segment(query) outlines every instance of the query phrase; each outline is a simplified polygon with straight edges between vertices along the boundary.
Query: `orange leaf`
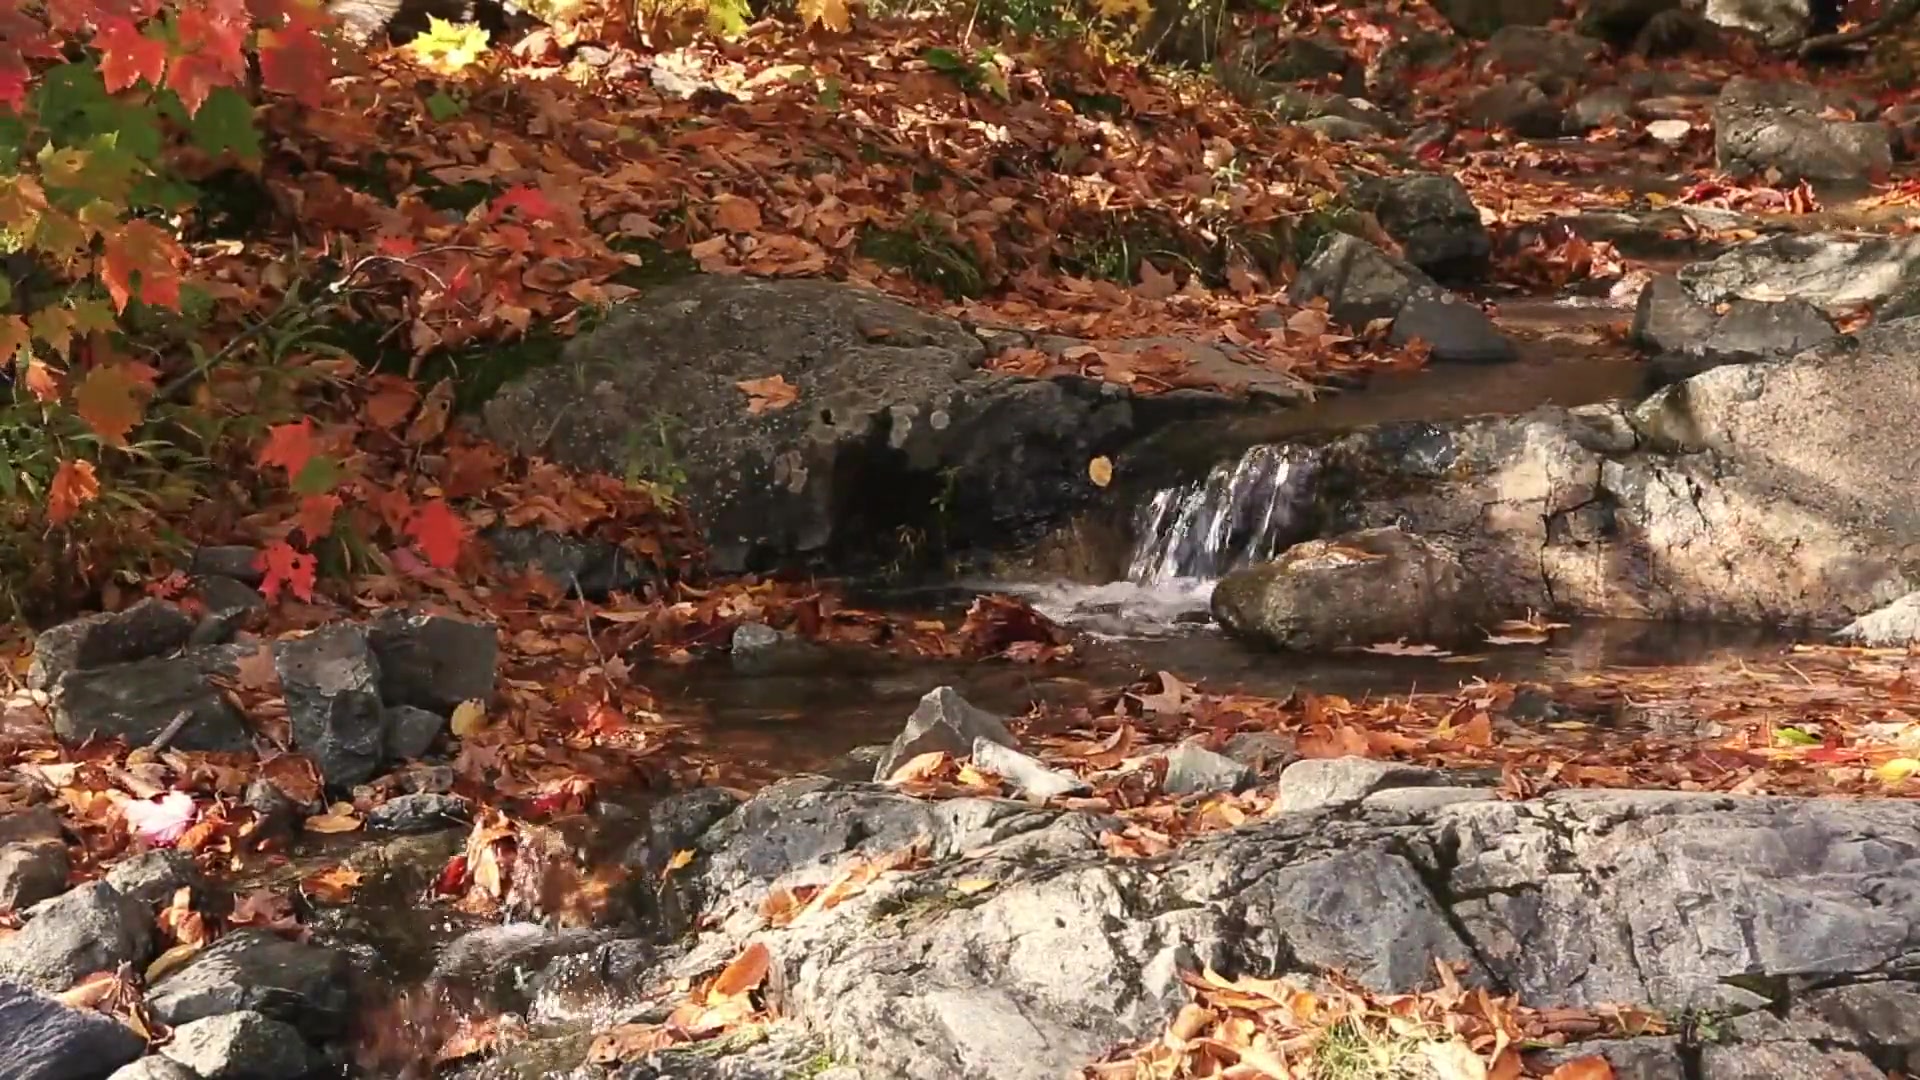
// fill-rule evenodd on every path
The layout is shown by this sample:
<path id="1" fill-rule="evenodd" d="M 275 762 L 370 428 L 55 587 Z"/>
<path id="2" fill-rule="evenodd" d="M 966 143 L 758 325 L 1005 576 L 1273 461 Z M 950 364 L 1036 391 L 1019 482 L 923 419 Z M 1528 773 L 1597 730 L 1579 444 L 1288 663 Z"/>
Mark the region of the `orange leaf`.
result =
<path id="1" fill-rule="evenodd" d="M 304 497 L 295 518 L 295 522 L 309 543 L 319 540 L 331 532 L 335 516 L 343 503 L 337 495 L 322 494 Z"/>
<path id="2" fill-rule="evenodd" d="M 46 404 L 59 400 L 62 393 L 59 381 L 51 368 L 36 358 L 28 362 L 24 378 L 25 385 L 38 401 Z"/>
<path id="3" fill-rule="evenodd" d="M 742 996 L 761 985 L 770 969 L 770 954 L 765 944 L 757 941 L 748 946 L 723 969 L 708 991 L 707 1003 L 716 1005 L 728 999 Z"/>
<path id="4" fill-rule="evenodd" d="M 175 310 L 179 309 L 181 281 L 177 267 L 186 257 L 174 237 L 148 221 L 127 221 L 116 233 L 105 236 L 101 276 L 117 311 L 124 311 L 129 301 L 137 297 L 143 303 Z"/>
<path id="5" fill-rule="evenodd" d="M 311 555 L 295 549 L 281 540 L 265 548 L 261 555 L 264 571 L 261 591 L 270 601 L 285 589 L 301 600 L 310 602 L 317 571 L 317 560 Z"/>
<path id="6" fill-rule="evenodd" d="M 396 377 L 383 377 L 381 387 L 365 402 L 364 413 L 368 422 L 376 428 L 390 430 L 406 420 L 419 399 L 419 391 L 413 382 Z"/>
<path id="7" fill-rule="evenodd" d="M 298 422 L 272 426 L 268 430 L 267 444 L 261 448 L 257 461 L 261 467 L 278 466 L 286 470 L 290 481 L 299 475 L 316 452 L 313 427 L 309 419 L 303 418 Z"/>
<path id="8" fill-rule="evenodd" d="M 68 459 L 60 464 L 49 486 L 48 505 L 48 518 L 54 525 L 61 525 L 71 520 L 82 506 L 96 498 L 100 489 L 94 465 L 88 461 Z"/>
<path id="9" fill-rule="evenodd" d="M 131 21 L 123 17 L 107 17 L 99 20 L 99 30 L 92 42 L 102 53 L 99 69 L 107 91 L 113 93 L 132 87 L 143 79 L 154 86 L 160 85 L 167 57 L 167 47 L 164 42 L 141 34 Z"/>
<path id="10" fill-rule="evenodd" d="M 747 199 L 730 194 L 718 196 L 715 201 L 714 225 L 725 232 L 756 232 L 762 227 L 762 218 L 758 205 Z"/>
<path id="11" fill-rule="evenodd" d="M 153 368 L 135 361 L 124 361 L 93 368 L 75 389 L 75 410 L 107 446 L 126 447 L 126 435 L 143 419 L 146 399 L 153 388 L 158 374 Z"/>
<path id="12" fill-rule="evenodd" d="M 167 74 L 167 86 L 179 96 L 189 115 L 196 114 L 214 88 L 240 84 L 248 73 L 243 49 L 249 16 L 245 9 L 209 4 L 205 5 L 182 5 L 173 12 L 175 33 L 180 47 Z"/>
<path id="13" fill-rule="evenodd" d="M 465 526 L 461 519 L 449 508 L 444 499 L 433 499 L 417 510 L 408 521 L 405 530 L 433 566 L 443 569 L 450 569 L 456 564 L 464 538 Z"/>
<path id="14" fill-rule="evenodd" d="M 748 412 L 757 415 L 786 408 L 797 401 L 799 389 L 786 381 L 783 375 L 777 374 L 767 377 L 737 381 L 736 386 L 749 394 Z"/>
<path id="15" fill-rule="evenodd" d="M 5 369 L 14 363 L 18 354 L 29 346 L 32 336 L 30 329 L 24 319 L 16 315 L 0 316 L 0 369 Z"/>
<path id="16" fill-rule="evenodd" d="M 1613 1080 L 1615 1073 L 1607 1059 L 1598 1055 L 1592 1055 L 1563 1063 L 1547 1076 L 1546 1080 Z"/>

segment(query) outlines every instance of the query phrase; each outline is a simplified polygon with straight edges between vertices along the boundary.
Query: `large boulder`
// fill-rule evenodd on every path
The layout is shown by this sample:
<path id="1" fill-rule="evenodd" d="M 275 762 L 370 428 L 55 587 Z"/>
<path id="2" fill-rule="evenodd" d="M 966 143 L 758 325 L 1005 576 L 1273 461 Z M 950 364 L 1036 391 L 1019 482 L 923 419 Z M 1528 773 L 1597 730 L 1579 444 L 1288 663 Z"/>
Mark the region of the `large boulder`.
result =
<path id="1" fill-rule="evenodd" d="M 115 972 L 122 964 L 142 964 L 151 954 L 153 942 L 153 913 L 103 881 L 93 881 L 28 909 L 25 927 L 0 940 L 0 977 L 50 993 L 64 992 L 84 977 L 101 971 Z"/>
<path id="2" fill-rule="evenodd" d="M 47 690 L 65 673 L 161 656 L 186 644 L 196 625 L 193 619 L 173 603 L 150 597 L 117 612 L 103 612 L 85 616 L 48 629 L 38 636 L 25 681 L 30 689 Z"/>
<path id="3" fill-rule="evenodd" d="M 861 563 L 883 555 L 901 528 L 915 528 L 960 548 L 1020 542 L 1100 492 L 1087 478 L 1087 460 L 1116 452 L 1158 420 L 1224 406 L 1227 399 L 1193 391 L 1136 399 L 1117 385 L 1078 378 L 1024 379 L 981 372 L 987 349 L 980 337 L 951 319 L 913 309 L 873 291 L 825 280 L 772 280 L 714 275 L 652 290 L 573 343 L 564 359 L 506 386 L 484 409 L 485 428 L 500 442 L 568 465 L 671 482 L 705 530 L 712 560 L 723 571 L 807 561 Z"/>
<path id="4" fill-rule="evenodd" d="M 1679 270 L 1679 280 L 1696 299 L 1712 305 L 1738 298 L 1762 301 L 1799 299 L 1838 314 L 1864 306 L 1879 307 L 1920 282 L 1920 236 L 1895 237 L 1824 233 L 1787 233 L 1746 242 L 1710 260 L 1690 264 Z"/>
<path id="5" fill-rule="evenodd" d="M 1828 103 L 1821 91 L 1807 84 L 1736 77 L 1727 83 L 1713 109 L 1716 156 L 1721 169 L 1737 177 L 1773 173 L 1789 183 L 1800 180 L 1861 182 L 1883 174 L 1893 165 L 1889 130 L 1879 123 L 1842 121 L 1823 115 Z"/>
<path id="6" fill-rule="evenodd" d="M 1511 361 L 1518 351 L 1480 307 L 1438 286 L 1422 270 L 1348 233 L 1332 233 L 1325 237 L 1289 287 L 1288 300 L 1300 307 L 1324 298 L 1332 318 L 1358 331 L 1379 320 L 1390 320 L 1389 337 L 1394 344 L 1406 344 L 1418 338 L 1429 346 L 1434 360 L 1476 363 Z"/>
<path id="7" fill-rule="evenodd" d="M 67 745 L 78 745 L 91 740 L 122 739 L 131 747 L 148 746 L 164 732 L 174 729 L 169 745 L 178 750 L 244 752 L 253 747 L 244 717 L 228 695 L 207 680 L 207 667 L 190 656 L 148 658 L 121 664 L 70 671 L 56 679 L 50 695 L 49 714 L 55 732 Z M 172 726 L 183 712 L 187 721 L 177 729 Z"/>
<path id="8" fill-rule="evenodd" d="M 1479 596 L 1470 576 L 1454 554 L 1418 536 L 1392 528 L 1381 528 L 1297 544 L 1273 561 L 1243 568 L 1226 576 L 1213 591 L 1211 605 L 1215 618 L 1230 631 L 1278 648 L 1309 651 L 1404 640 L 1423 643 L 1457 642 L 1474 633 L 1481 612 Z"/>
<path id="9" fill-rule="evenodd" d="M 10 981 L 0 980 L 0 1075 L 10 1080 L 104 1080 L 111 1073 L 141 1056 L 146 1042 L 127 1025 L 100 1013 L 70 1007 L 54 998 Z"/>

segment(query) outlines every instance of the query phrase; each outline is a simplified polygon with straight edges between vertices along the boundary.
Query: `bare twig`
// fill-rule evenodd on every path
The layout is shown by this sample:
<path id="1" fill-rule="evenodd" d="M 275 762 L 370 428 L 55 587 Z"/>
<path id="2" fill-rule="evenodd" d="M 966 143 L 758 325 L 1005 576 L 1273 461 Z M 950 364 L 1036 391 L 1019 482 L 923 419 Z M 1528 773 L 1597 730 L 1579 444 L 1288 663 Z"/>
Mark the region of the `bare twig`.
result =
<path id="1" fill-rule="evenodd" d="M 157 754 L 165 750 L 171 742 L 184 728 L 194 715 L 192 709 L 182 709 L 157 735 L 147 747 L 148 752 Z"/>
<path id="2" fill-rule="evenodd" d="M 1914 18 L 1920 11 L 1920 0 L 1896 0 L 1876 19 L 1847 31 L 1813 36 L 1801 41 L 1796 49 L 1797 55 L 1803 58 L 1819 53 L 1844 47 L 1879 35 Z"/>

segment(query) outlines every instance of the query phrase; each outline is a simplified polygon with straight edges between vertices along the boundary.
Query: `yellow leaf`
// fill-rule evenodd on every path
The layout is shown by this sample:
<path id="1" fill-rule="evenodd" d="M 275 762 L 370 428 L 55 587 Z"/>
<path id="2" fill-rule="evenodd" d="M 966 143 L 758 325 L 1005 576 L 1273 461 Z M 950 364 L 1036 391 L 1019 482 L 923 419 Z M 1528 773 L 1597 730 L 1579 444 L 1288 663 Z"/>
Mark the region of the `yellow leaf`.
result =
<path id="1" fill-rule="evenodd" d="M 152 984 L 190 958 L 203 947 L 203 942 L 180 943 L 168 949 L 153 961 L 146 970 L 145 977 L 148 984 Z"/>
<path id="2" fill-rule="evenodd" d="M 454 735 L 464 738 L 478 734 L 488 726 L 488 719 L 485 704 L 481 699 L 471 699 L 460 704 L 454 709 L 450 722 L 450 729 Z"/>
<path id="3" fill-rule="evenodd" d="M 350 832 L 359 829 L 362 823 L 360 819 L 350 814 L 330 813 L 318 815 L 307 818 L 304 823 L 304 830 L 315 833 L 330 834 Z"/>
<path id="4" fill-rule="evenodd" d="M 415 38 L 406 48 L 415 61 L 425 67 L 446 74 L 455 74 L 476 62 L 488 48 L 489 33 L 477 25 L 468 23 L 455 23 L 431 16 L 428 32 Z"/>
<path id="5" fill-rule="evenodd" d="M 683 849 L 675 852 L 663 871 L 663 877 L 670 875 L 674 872 L 687 866 L 692 862 L 695 856 L 695 852 L 689 849 Z"/>
<path id="6" fill-rule="evenodd" d="M 954 882 L 953 889 L 963 895 L 974 895 L 992 888 L 998 883 L 994 879 L 981 877 L 970 877 L 960 879 Z"/>
<path id="7" fill-rule="evenodd" d="M 1088 465 L 1088 477 L 1098 487 L 1105 488 L 1111 483 L 1113 476 L 1113 464 L 1107 456 L 1100 456 L 1091 460 Z"/>
<path id="8" fill-rule="evenodd" d="M 1920 759 L 1909 757 L 1893 758 L 1877 767 L 1875 771 L 1877 777 L 1884 782 L 1891 784 L 1903 781 L 1920 771 Z"/>
<path id="9" fill-rule="evenodd" d="M 850 29 L 850 12 L 846 0 L 798 0 L 797 11 L 804 25 L 812 26 L 816 24 L 828 30 L 838 33 L 844 33 Z"/>

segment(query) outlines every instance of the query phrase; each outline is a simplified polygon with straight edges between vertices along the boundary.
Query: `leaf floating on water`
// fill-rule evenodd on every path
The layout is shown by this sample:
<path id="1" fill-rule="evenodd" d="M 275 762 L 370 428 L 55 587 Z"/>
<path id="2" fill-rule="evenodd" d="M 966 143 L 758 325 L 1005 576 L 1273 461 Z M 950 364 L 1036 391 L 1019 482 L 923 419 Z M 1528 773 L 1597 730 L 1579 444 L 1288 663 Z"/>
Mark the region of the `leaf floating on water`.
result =
<path id="1" fill-rule="evenodd" d="M 1113 478 L 1113 466 L 1111 460 L 1105 456 L 1099 456 L 1090 460 L 1088 464 L 1088 476 L 1092 483 L 1098 487 L 1105 488 L 1109 486 Z"/>
<path id="2" fill-rule="evenodd" d="M 1442 657 L 1451 655 L 1450 651 L 1431 644 L 1408 644 L 1402 638 L 1392 642 L 1374 644 L 1362 647 L 1359 651 L 1381 655 Z"/>

